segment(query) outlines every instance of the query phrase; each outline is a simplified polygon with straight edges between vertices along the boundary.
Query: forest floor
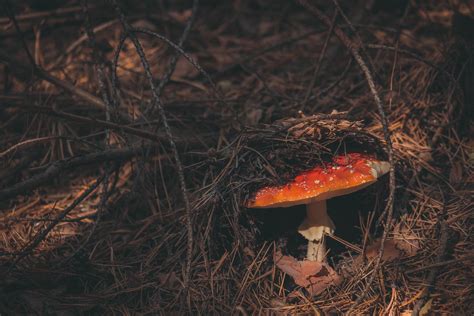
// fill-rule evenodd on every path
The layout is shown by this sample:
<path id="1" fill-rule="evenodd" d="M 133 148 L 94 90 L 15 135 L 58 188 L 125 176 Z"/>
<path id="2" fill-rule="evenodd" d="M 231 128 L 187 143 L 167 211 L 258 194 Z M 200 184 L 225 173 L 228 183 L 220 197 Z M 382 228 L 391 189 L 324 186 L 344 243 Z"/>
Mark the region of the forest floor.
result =
<path id="1" fill-rule="evenodd" d="M 2 1 L 0 34 L 0 314 L 221 314 L 225 315 L 274 314 L 472 315 L 474 304 L 474 138 L 474 5 L 468 1 L 279 1 L 113 1 L 24 1 Z M 305 214 L 304 205 L 283 209 L 254 210 L 246 207 L 258 188 L 271 184 L 280 184 L 341 152 L 350 152 L 357 148 L 390 162 L 391 171 L 367 189 L 329 200 L 328 211 L 336 226 L 335 237 L 327 236 L 328 262 L 315 265 L 304 259 L 306 242 L 296 231 Z"/>

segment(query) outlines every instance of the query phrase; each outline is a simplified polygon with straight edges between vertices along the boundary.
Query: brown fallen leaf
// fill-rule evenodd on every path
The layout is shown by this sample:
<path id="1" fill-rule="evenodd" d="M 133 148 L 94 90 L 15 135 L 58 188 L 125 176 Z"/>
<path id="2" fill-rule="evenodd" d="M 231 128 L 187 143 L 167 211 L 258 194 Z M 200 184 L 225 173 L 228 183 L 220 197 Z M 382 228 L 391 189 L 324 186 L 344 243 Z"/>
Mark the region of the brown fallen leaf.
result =
<path id="1" fill-rule="evenodd" d="M 276 252 L 274 256 L 274 261 L 278 268 L 293 278 L 295 283 L 305 288 L 312 295 L 318 295 L 330 286 L 341 284 L 342 278 L 329 265 L 323 262 L 311 261 L 307 260 L 299 261 L 291 256 L 285 256 L 280 252 Z"/>

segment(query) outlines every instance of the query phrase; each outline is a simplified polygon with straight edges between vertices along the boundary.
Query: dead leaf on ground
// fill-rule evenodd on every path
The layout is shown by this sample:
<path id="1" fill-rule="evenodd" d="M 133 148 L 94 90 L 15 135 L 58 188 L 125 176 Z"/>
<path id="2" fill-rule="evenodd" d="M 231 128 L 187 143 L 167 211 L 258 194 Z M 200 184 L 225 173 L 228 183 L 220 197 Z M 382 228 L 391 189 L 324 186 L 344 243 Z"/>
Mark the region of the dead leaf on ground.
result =
<path id="1" fill-rule="evenodd" d="M 341 284 L 342 279 L 327 263 L 306 260 L 300 261 L 291 256 L 285 256 L 280 253 L 282 252 L 276 252 L 274 256 L 274 261 L 278 268 L 293 278 L 295 283 L 307 289 L 311 295 L 318 295 L 330 286 Z"/>

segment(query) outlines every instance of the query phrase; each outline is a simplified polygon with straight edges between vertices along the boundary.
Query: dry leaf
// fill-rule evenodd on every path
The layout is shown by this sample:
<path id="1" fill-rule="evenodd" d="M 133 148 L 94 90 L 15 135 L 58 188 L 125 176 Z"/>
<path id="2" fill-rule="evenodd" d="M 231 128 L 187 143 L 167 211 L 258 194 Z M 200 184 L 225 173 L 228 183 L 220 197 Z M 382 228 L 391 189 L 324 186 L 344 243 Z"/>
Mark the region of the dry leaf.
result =
<path id="1" fill-rule="evenodd" d="M 287 274 L 291 276 L 296 284 L 306 288 L 311 295 L 318 295 L 330 286 L 339 284 L 343 280 L 327 263 L 306 260 L 300 261 L 291 256 L 283 256 L 280 252 L 276 252 L 274 258 L 277 267 Z"/>

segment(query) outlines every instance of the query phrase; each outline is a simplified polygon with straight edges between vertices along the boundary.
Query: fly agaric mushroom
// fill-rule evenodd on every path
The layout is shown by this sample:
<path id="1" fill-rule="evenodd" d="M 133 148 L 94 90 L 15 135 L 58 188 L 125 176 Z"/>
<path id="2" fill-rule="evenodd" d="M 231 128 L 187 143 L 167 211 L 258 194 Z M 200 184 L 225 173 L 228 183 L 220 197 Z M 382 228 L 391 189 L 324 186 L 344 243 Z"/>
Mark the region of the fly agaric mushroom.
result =
<path id="1" fill-rule="evenodd" d="M 327 253 L 324 241 L 324 234 L 333 235 L 335 227 L 327 212 L 326 200 L 357 191 L 375 182 L 377 178 L 388 172 L 390 167 L 389 163 L 385 161 L 379 161 L 375 157 L 358 153 L 350 153 L 345 155 L 334 156 L 333 162 L 318 166 L 295 177 L 292 181 L 285 185 L 273 187 L 264 187 L 257 191 L 254 197 L 246 205 L 250 208 L 264 208 L 287 207 L 306 203 L 306 217 L 299 227 L 298 232 L 308 240 L 307 260 L 323 262 Z"/>

